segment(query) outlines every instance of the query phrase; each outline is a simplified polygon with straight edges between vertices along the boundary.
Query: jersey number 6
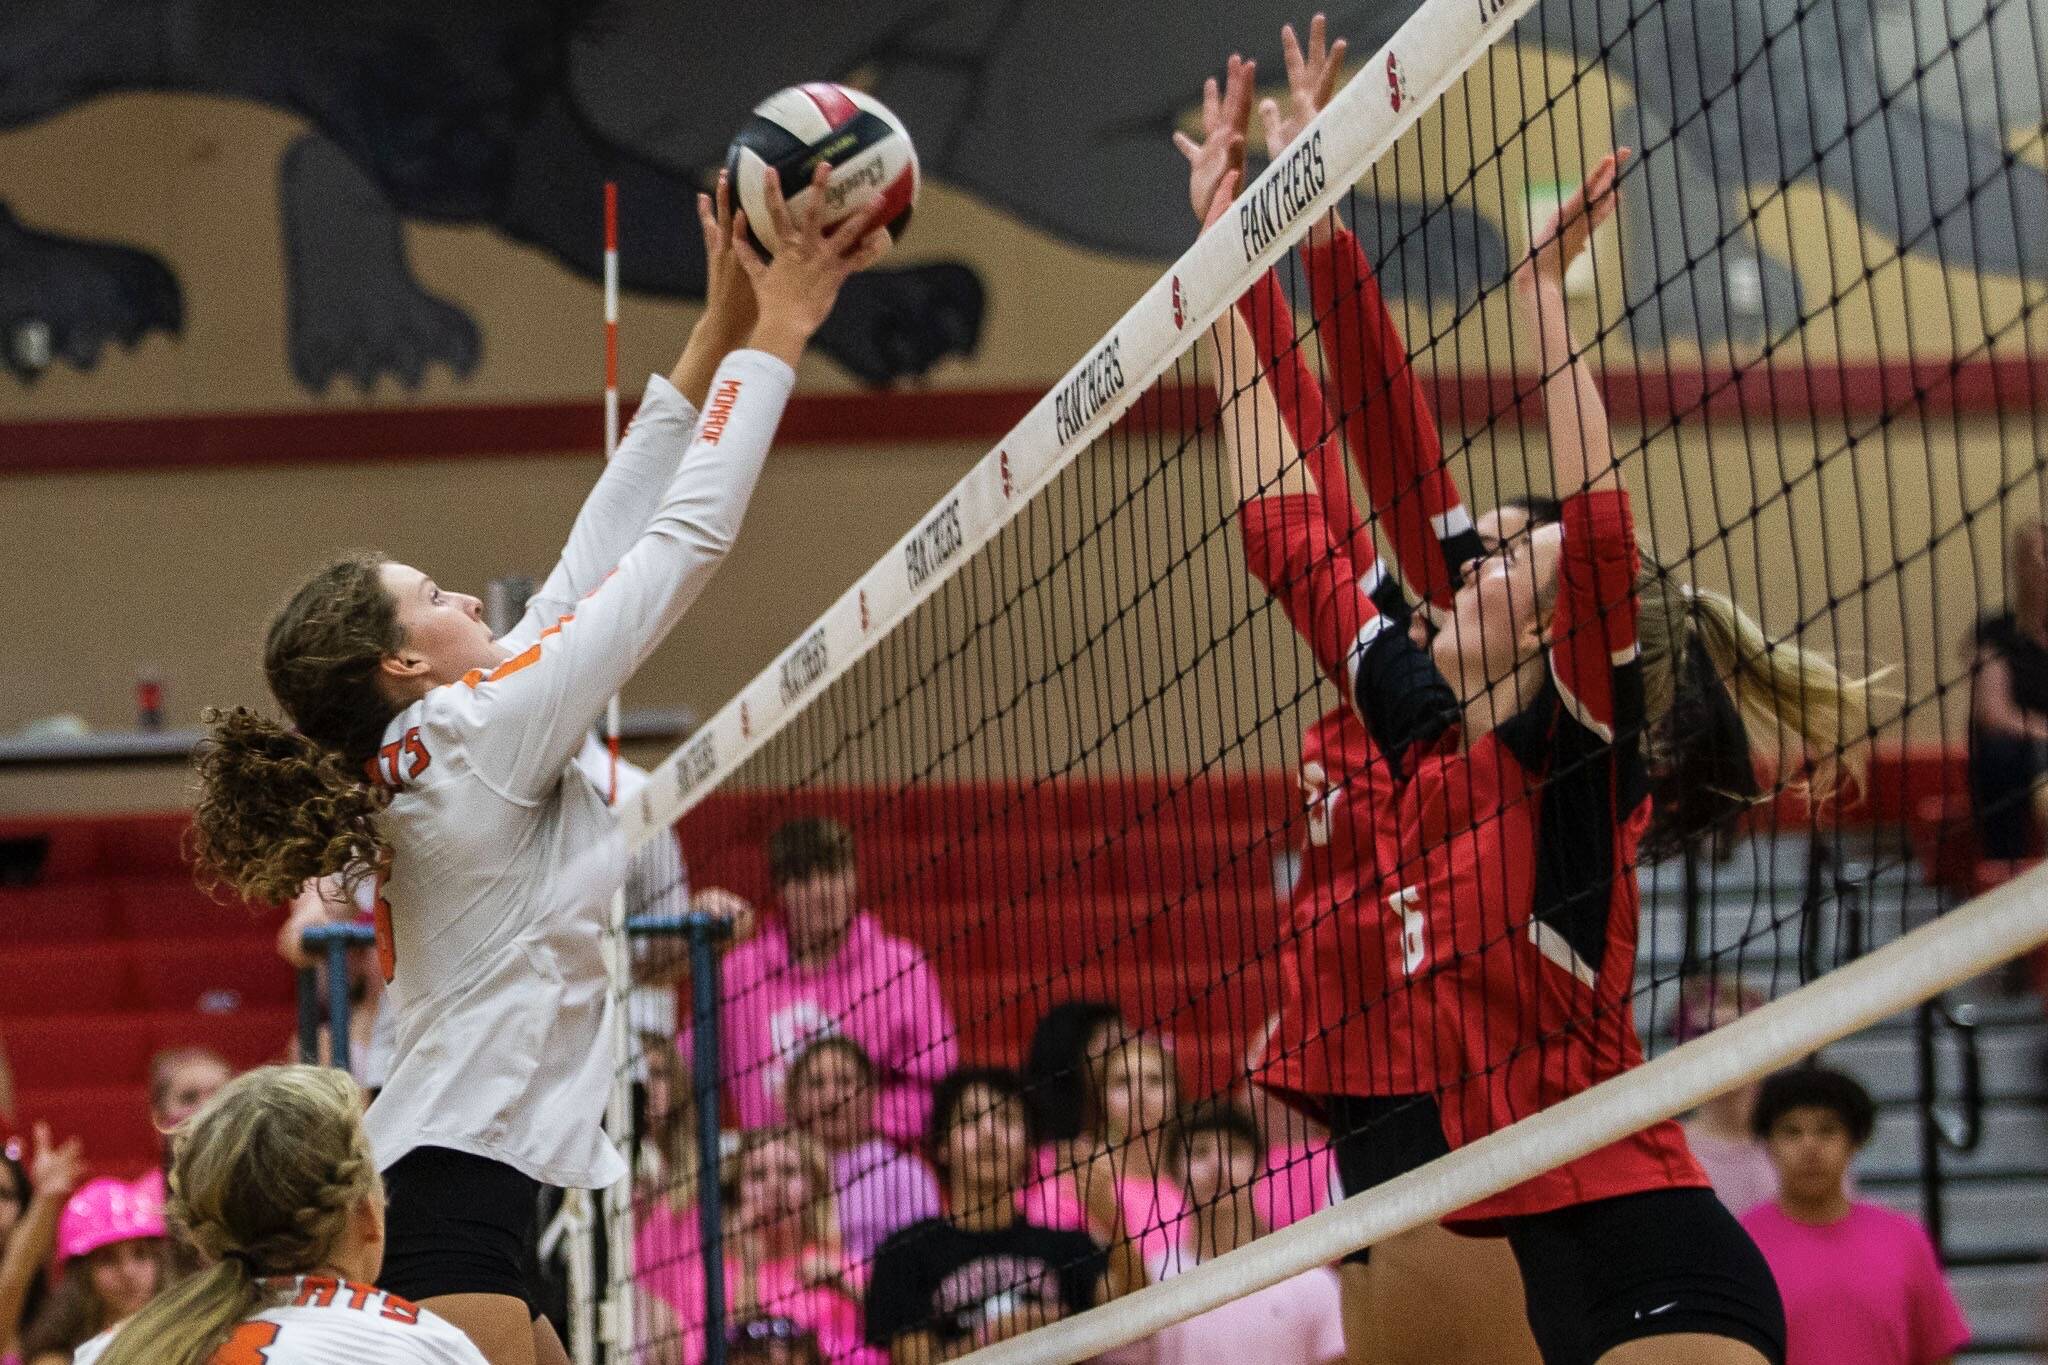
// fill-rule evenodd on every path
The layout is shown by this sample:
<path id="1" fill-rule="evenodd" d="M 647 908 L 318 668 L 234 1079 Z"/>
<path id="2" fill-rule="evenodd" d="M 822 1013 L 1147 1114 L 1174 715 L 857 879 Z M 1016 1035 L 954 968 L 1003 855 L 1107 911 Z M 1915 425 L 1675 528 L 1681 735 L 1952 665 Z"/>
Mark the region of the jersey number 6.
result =
<path id="1" fill-rule="evenodd" d="M 1404 975 L 1411 975 L 1427 961 L 1427 945 L 1424 914 L 1413 907 L 1421 898 L 1421 886 L 1412 884 L 1387 897 L 1388 908 L 1400 917 L 1402 928 L 1402 967 Z"/>

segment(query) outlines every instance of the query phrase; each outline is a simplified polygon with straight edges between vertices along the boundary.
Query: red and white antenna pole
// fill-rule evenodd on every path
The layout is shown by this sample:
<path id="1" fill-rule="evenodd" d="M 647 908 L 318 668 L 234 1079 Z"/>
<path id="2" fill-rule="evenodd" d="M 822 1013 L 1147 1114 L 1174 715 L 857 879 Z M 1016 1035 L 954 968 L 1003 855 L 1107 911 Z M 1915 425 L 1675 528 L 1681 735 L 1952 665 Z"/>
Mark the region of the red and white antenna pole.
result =
<path id="1" fill-rule="evenodd" d="M 618 382 L 618 304 L 619 292 L 617 182 L 607 181 L 604 187 L 604 259 L 603 300 L 605 336 L 604 453 L 607 464 L 614 458 L 618 446 L 620 414 Z M 605 737 L 610 760 L 607 802 L 616 804 L 618 790 L 617 774 L 620 757 L 620 703 L 616 693 L 608 703 L 605 721 Z"/>

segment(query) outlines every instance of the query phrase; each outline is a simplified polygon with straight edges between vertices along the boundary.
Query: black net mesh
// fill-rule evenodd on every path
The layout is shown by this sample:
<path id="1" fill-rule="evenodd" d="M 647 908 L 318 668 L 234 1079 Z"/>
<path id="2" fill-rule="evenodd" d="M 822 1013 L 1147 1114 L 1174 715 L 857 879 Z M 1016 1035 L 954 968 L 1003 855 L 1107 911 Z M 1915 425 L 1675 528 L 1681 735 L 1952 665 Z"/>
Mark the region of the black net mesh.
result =
<path id="1" fill-rule="evenodd" d="M 1557 0 L 1481 59 L 1338 209 L 1355 237 L 1287 256 L 1274 273 L 1287 304 L 1188 352 L 1038 498 L 680 823 L 691 884 L 732 889 L 758 913 L 721 965 L 724 1308 L 735 1351 L 809 1332 L 833 1361 L 1000 1338 L 1289 1224 L 1350 1188 L 1463 1144 L 1615 1071 L 1899 936 L 2039 852 L 2032 796 L 2048 725 L 2048 563 L 2041 540 L 2044 230 L 2041 9 L 2025 0 L 1615 5 Z M 644 1046 L 635 1340 L 647 1358 L 703 1359 L 707 1342 L 689 1035 Z M 1615 219 L 1559 283 L 1573 343 L 1608 419 L 1634 529 L 1552 476 L 1559 390 L 1508 276 L 1555 205 L 1612 147 L 1629 146 Z M 1653 1134 L 1497 1207 L 1505 1215 L 1689 1179 L 1678 1140 Z M 1793 670 L 1792 646 L 1871 686 L 1868 711 L 1830 717 L 1827 673 Z M 1380 633 L 1362 651 L 1358 580 L 1377 559 Z M 1255 559 L 1238 469 L 1266 453 Z M 1459 721 L 1435 739 L 1425 701 L 1439 671 Z M 1320 665 L 1304 638 L 1334 618 L 1341 652 Z M 1658 574 L 1613 576 L 1631 538 Z M 1729 633 L 1712 595 L 1737 604 L 1757 634 Z M 1495 546 L 1496 507 L 1537 524 Z M 1558 631 L 1599 632 L 1591 655 Z"/>

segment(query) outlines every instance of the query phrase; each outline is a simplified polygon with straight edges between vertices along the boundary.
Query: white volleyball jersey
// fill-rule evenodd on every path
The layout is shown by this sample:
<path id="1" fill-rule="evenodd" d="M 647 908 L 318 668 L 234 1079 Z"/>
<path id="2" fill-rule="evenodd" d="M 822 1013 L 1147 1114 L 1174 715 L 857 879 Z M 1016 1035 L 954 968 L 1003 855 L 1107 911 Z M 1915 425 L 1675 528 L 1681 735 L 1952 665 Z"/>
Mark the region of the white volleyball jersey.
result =
<path id="1" fill-rule="evenodd" d="M 328 1277 L 307 1276 L 267 1280 L 274 1303 L 239 1324 L 210 1359 L 209 1365 L 461 1365 L 488 1365 L 487 1360 L 460 1329 L 406 1300 L 376 1288 Z M 93 1365 L 115 1336 L 109 1332 L 84 1344 L 74 1353 L 72 1365 Z"/>
<path id="2" fill-rule="evenodd" d="M 729 355 L 716 375 L 703 424 L 668 383 L 654 379 L 626 439 L 578 517 L 562 560 L 503 643 L 517 652 L 501 665 L 435 689 L 392 720 L 373 766 L 394 795 L 381 820 L 392 854 L 378 903 L 379 949 L 398 1023 L 389 1076 L 365 1121 L 380 1170 L 425 1145 L 497 1159 L 550 1186 L 601 1188 L 626 1175 L 626 1164 L 601 1131 L 612 1071 L 606 1047 L 611 1004 L 601 936 L 628 862 L 604 793 L 604 752 L 591 733 L 607 702 L 678 621 L 732 545 L 795 377 L 788 364 L 758 351 Z"/>

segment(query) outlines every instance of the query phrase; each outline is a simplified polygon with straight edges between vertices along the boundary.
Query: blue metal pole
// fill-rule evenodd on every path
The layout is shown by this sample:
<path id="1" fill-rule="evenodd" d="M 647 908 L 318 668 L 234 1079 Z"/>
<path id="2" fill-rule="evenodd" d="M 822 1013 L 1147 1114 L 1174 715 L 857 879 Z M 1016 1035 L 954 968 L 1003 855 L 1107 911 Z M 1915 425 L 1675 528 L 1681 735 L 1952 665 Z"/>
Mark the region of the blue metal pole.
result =
<path id="1" fill-rule="evenodd" d="M 350 1003 L 348 993 L 347 952 L 350 947 L 373 945 L 375 931 L 368 925 L 348 923 L 309 927 L 300 940 L 307 953 L 325 954 L 328 979 L 327 1012 L 331 1043 L 331 1064 L 343 1070 L 349 1067 L 349 1033 Z M 309 1063 L 317 1061 L 317 1038 L 321 1009 L 317 998 L 316 973 L 310 968 L 301 970 L 298 977 L 300 1048 L 302 1059 Z"/>
<path id="2" fill-rule="evenodd" d="M 350 1025 L 351 1003 L 349 996 L 348 964 L 347 959 L 349 943 L 337 937 L 330 937 L 327 946 L 327 973 L 328 1019 L 330 1042 L 330 1065 L 344 1071 L 350 1070 Z"/>
<path id="3" fill-rule="evenodd" d="M 705 1365 L 725 1365 L 727 1355 L 725 1286 L 723 1268 L 723 1228 L 719 1174 L 721 1151 L 720 999 L 721 991 L 719 949 L 731 934 L 731 924 L 721 917 L 698 914 L 636 916 L 626 924 L 630 936 L 685 935 L 689 941 L 691 969 L 692 1078 L 697 1114 L 699 1211 L 705 1311 Z"/>
<path id="4" fill-rule="evenodd" d="M 317 972 L 310 966 L 297 971 L 296 992 L 298 1011 L 298 1059 L 304 1064 L 316 1064 L 318 1059 L 318 1038 L 321 1010 L 318 992 Z"/>
<path id="5" fill-rule="evenodd" d="M 693 1074 L 698 1122 L 700 1239 L 705 1285 L 706 1365 L 726 1365 L 726 1339 L 720 1172 L 720 1054 L 719 1035 L 720 994 L 718 942 L 730 928 L 724 921 L 691 914 L 688 928 L 692 971 Z"/>

